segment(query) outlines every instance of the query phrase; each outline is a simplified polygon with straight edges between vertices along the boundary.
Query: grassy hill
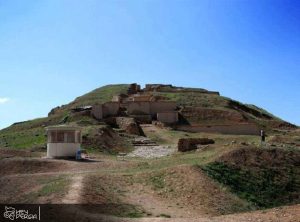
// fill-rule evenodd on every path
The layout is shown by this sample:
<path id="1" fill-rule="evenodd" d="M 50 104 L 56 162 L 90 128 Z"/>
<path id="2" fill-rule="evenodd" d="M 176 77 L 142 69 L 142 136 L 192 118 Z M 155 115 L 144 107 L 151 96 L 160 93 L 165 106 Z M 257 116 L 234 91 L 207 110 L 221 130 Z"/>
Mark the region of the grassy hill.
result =
<path id="1" fill-rule="evenodd" d="M 36 150 L 45 149 L 46 140 L 45 129 L 46 126 L 60 124 L 62 123 L 79 125 L 84 128 L 83 135 L 87 135 L 90 132 L 98 128 L 102 128 L 103 124 L 99 123 L 89 116 L 75 116 L 71 114 L 71 109 L 77 107 L 87 105 L 91 105 L 99 103 L 103 103 L 111 100 L 114 95 L 121 93 L 126 93 L 129 85 L 123 84 L 118 85 L 109 85 L 102 87 L 96 89 L 82 96 L 78 97 L 72 102 L 66 105 L 59 107 L 54 108 L 52 113 L 47 117 L 16 123 L 7 128 L 0 130 L 0 147 L 3 147 L 17 149 L 27 149 Z"/>
<path id="2" fill-rule="evenodd" d="M 107 127 L 105 124 L 97 121 L 88 115 L 76 115 L 70 111 L 74 108 L 87 105 L 92 105 L 106 102 L 111 100 L 113 96 L 123 93 L 127 93 L 129 84 L 119 84 L 117 85 L 109 85 L 98 88 L 86 94 L 76 98 L 75 100 L 68 104 L 52 109 L 47 117 L 32 120 L 13 124 L 13 125 L 0 131 L 0 147 L 19 149 L 32 149 L 34 150 L 45 149 L 46 139 L 44 128 L 50 125 L 63 124 L 71 124 L 83 126 L 83 135 L 93 139 L 99 129 Z M 206 90 L 202 89 L 197 90 L 188 88 L 180 88 L 180 91 L 171 91 L 155 92 L 154 95 L 163 96 L 173 101 L 176 101 L 179 107 L 182 107 L 182 115 L 187 115 L 186 119 L 190 122 L 203 123 L 226 123 L 226 121 L 236 122 L 241 121 L 259 124 L 264 127 L 271 128 L 278 127 L 293 126 L 283 121 L 264 110 L 253 105 L 249 105 L 243 104 L 225 97 L 220 96 L 217 94 L 209 94 Z M 200 119 L 199 109 L 203 110 L 207 109 L 210 116 L 208 119 L 205 115 Z M 117 144 L 122 144 L 127 146 L 126 142 L 119 138 Z M 108 128 L 107 132 L 114 134 L 114 131 Z M 112 145 L 113 144 L 105 145 L 104 143 L 103 147 Z"/>

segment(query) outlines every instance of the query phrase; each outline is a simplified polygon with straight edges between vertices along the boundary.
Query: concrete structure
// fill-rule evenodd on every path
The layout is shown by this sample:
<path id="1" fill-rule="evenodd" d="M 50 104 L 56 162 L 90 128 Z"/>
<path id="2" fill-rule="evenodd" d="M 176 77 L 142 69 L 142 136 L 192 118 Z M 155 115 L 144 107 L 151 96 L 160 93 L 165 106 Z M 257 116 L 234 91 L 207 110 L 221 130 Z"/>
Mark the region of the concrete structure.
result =
<path id="1" fill-rule="evenodd" d="M 78 127 L 64 125 L 60 125 L 58 126 L 50 126 L 46 128 L 47 136 L 48 139 L 47 144 L 47 157 L 51 158 L 70 157 L 74 157 L 76 156 L 76 152 L 80 149 L 81 139 L 81 129 Z"/>
<path id="2" fill-rule="evenodd" d="M 157 113 L 157 120 L 163 123 L 169 123 L 169 124 L 178 122 L 178 112 L 174 111 L 171 111 L 167 112 L 161 112 Z"/>

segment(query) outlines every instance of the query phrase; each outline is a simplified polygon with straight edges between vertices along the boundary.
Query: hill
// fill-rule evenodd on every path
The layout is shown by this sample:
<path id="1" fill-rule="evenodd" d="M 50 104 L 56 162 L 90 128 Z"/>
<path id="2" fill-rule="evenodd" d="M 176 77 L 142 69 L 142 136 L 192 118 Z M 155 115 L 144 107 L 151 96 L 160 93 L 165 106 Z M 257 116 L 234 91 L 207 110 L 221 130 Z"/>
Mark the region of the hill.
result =
<path id="1" fill-rule="evenodd" d="M 16 123 L 0 131 L 0 147 L 18 149 L 45 150 L 46 137 L 44 128 L 49 125 L 66 124 L 78 125 L 83 127 L 84 146 L 89 149 L 98 149 L 103 151 L 114 152 L 120 149 L 120 147 L 126 147 L 123 149 L 130 149 L 130 145 L 126 139 L 119 136 L 117 132 L 110 127 L 106 122 L 96 120 L 87 112 L 73 112 L 77 107 L 91 106 L 111 101 L 114 95 L 128 95 L 131 85 L 127 84 L 121 84 L 117 85 L 109 85 L 98 88 L 88 93 L 77 98 L 68 104 L 53 108 L 49 113 L 48 117 L 40 118 L 28 121 Z M 297 127 L 288 123 L 260 108 L 253 105 L 243 104 L 239 102 L 219 95 L 219 92 L 213 92 L 203 89 L 176 87 L 171 85 L 153 84 L 149 84 L 146 88 L 138 93 L 149 95 L 166 100 L 175 101 L 178 107 L 179 113 L 179 124 L 205 125 L 207 126 L 225 124 L 255 124 L 260 127 L 270 131 L 276 129 L 293 129 Z"/>

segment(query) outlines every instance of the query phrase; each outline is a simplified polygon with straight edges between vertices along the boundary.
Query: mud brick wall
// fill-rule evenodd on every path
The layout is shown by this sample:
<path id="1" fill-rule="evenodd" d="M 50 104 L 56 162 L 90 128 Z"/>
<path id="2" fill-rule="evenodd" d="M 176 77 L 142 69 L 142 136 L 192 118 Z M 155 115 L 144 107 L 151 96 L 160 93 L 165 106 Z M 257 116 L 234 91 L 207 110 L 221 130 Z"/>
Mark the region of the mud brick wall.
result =
<path id="1" fill-rule="evenodd" d="M 197 149 L 197 145 L 202 145 L 213 144 L 215 143 L 214 140 L 206 138 L 180 138 L 178 142 L 178 151 L 183 152 L 189 151 Z"/>

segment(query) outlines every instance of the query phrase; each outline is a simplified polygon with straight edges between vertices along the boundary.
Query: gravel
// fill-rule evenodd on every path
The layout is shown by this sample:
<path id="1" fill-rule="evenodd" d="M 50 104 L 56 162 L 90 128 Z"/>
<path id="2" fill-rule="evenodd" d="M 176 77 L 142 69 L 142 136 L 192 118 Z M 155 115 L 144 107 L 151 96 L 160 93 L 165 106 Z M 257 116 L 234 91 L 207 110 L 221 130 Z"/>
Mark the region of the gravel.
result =
<path id="1" fill-rule="evenodd" d="M 129 157 L 140 157 L 149 159 L 152 158 L 158 158 L 170 155 L 175 152 L 176 152 L 176 147 L 174 147 L 166 145 L 161 145 L 151 146 L 147 145 L 149 146 L 135 146 L 135 150 L 127 155 Z"/>

